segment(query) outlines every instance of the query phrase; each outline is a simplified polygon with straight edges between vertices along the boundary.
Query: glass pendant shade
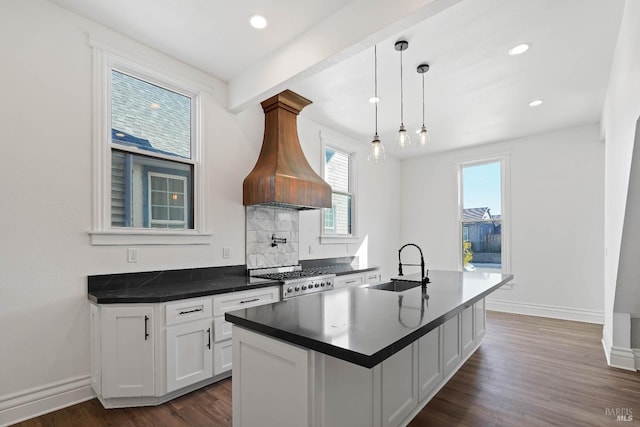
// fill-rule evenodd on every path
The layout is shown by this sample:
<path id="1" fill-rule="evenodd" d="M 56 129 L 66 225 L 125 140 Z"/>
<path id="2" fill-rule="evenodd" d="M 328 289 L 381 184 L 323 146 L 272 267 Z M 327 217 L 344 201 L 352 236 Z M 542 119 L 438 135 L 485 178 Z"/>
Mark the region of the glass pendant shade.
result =
<path id="1" fill-rule="evenodd" d="M 425 126 L 423 125 L 420 131 L 418 138 L 418 142 L 419 146 L 423 147 L 428 145 L 430 141 L 430 137 L 428 132 Z"/>
<path id="2" fill-rule="evenodd" d="M 396 143 L 398 147 L 402 150 L 407 148 L 410 146 L 411 142 L 409 134 L 406 129 L 404 125 L 401 125 L 396 137 Z"/>
<path id="3" fill-rule="evenodd" d="M 380 140 L 378 135 L 375 134 L 370 146 L 368 158 L 369 161 L 374 161 L 375 163 L 379 163 L 385 161 L 386 155 L 384 146 Z"/>

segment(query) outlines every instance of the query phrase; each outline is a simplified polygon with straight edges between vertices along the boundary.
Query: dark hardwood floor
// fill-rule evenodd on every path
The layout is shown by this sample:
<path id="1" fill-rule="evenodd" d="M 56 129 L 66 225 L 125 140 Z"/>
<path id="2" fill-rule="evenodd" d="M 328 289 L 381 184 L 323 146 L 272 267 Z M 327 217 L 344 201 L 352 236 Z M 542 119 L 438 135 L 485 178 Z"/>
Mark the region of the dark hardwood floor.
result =
<path id="1" fill-rule="evenodd" d="M 409 427 L 430 426 L 440 427 L 455 426 L 527 427 L 544 426 L 611 426 L 640 425 L 640 373 L 626 371 L 607 367 L 601 343 L 602 325 L 597 325 L 493 312 L 487 312 L 488 329 L 482 345 L 449 382 L 410 423 Z M 22 427 L 51 426 L 191 426 L 207 426 L 214 427 L 231 426 L 231 380 L 228 379 L 157 407 L 105 410 L 95 399 L 17 424 Z M 617 420 L 616 411 L 630 421 Z"/>

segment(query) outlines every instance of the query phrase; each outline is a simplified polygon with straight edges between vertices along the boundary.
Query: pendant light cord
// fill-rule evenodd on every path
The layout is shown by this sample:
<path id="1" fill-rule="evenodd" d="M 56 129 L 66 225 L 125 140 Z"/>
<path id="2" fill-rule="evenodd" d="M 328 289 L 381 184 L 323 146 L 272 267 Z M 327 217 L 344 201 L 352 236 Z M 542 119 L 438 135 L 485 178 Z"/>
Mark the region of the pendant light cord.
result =
<path id="1" fill-rule="evenodd" d="M 425 113 L 425 96 L 424 77 L 424 73 L 422 73 L 422 115 L 423 121 L 422 126 L 424 129 L 425 125 L 424 123 Z"/>
<path id="2" fill-rule="evenodd" d="M 403 50 L 400 50 L 400 68 L 401 96 L 401 125 L 404 126 L 403 117 L 403 63 L 402 56 Z"/>
<path id="3" fill-rule="evenodd" d="M 374 97 L 376 98 L 375 107 L 375 135 L 378 135 L 377 127 L 378 125 L 378 103 L 379 103 L 377 91 L 377 45 L 374 45 Z"/>

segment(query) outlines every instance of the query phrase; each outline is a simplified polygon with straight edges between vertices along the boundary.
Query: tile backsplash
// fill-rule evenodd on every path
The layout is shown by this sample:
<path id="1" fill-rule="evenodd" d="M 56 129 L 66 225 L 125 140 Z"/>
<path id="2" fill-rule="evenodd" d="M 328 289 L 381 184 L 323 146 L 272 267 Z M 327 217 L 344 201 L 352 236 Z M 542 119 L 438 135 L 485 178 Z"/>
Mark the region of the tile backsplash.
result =
<path id="1" fill-rule="evenodd" d="M 282 266 L 298 264 L 299 234 L 299 212 L 294 210 L 255 206 L 246 206 L 246 260 L 247 268 L 252 268 Z M 272 247 L 273 237 L 280 239 L 286 239 L 286 243 L 279 243 Z"/>

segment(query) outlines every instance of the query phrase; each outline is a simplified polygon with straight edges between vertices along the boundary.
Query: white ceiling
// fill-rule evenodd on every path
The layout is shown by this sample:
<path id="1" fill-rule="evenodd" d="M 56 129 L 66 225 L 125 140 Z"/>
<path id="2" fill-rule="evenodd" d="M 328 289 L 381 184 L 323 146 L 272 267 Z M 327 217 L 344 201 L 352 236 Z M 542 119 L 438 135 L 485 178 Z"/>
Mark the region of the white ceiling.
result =
<path id="1" fill-rule="evenodd" d="M 232 112 L 254 104 L 287 87 L 315 102 L 301 114 L 367 143 L 374 133 L 374 106 L 367 101 L 373 94 L 373 44 L 378 46 L 379 133 L 389 154 L 402 158 L 525 136 L 569 126 L 598 122 L 602 111 L 624 0 L 367 0 L 136 0 L 50 0 L 50 1 L 229 82 L 229 107 Z M 403 53 L 404 73 L 404 122 L 413 137 L 422 123 L 421 77 L 415 67 L 425 61 L 432 67 L 425 75 L 426 101 L 426 125 L 431 134 L 431 147 L 398 152 L 393 140 L 400 123 L 400 54 L 392 47 L 399 38 L 409 41 L 409 48 Z M 269 21 L 268 28 L 258 31 L 248 26 L 248 16 L 256 12 L 265 15 Z M 531 49 L 521 56 L 509 57 L 506 50 L 520 42 L 531 42 Z M 545 102 L 537 108 L 528 107 L 529 101 L 540 98 Z"/>

